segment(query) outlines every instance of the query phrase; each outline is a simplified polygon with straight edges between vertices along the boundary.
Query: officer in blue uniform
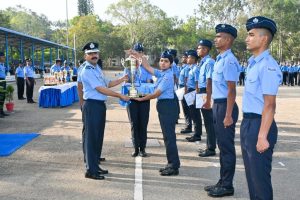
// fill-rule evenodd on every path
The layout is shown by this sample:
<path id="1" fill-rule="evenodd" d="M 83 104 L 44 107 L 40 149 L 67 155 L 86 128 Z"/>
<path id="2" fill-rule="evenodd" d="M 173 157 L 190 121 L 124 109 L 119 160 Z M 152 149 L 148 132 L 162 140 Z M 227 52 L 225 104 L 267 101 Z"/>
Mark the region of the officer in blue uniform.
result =
<path id="1" fill-rule="evenodd" d="M 293 62 L 292 65 L 293 70 L 293 74 L 294 84 L 295 86 L 298 85 L 297 77 L 298 73 L 298 68 L 295 62 Z"/>
<path id="2" fill-rule="evenodd" d="M 71 70 L 72 69 L 73 70 L 73 74 L 72 75 L 71 80 L 75 82 L 77 81 L 78 70 L 76 66 L 72 64 L 74 63 L 70 62 L 69 65 Z"/>
<path id="3" fill-rule="evenodd" d="M 24 93 L 25 82 L 24 77 L 24 66 L 22 61 L 21 59 L 18 63 L 19 66 L 16 69 L 15 73 L 17 85 L 18 95 L 18 99 L 20 100 L 22 100 L 27 99 L 23 97 Z"/>
<path id="4" fill-rule="evenodd" d="M 186 85 L 187 89 L 187 93 L 192 92 L 196 90 L 197 93 L 198 89 L 199 68 L 197 64 L 198 57 L 197 52 L 196 50 L 189 50 L 187 53 L 188 57 L 187 62 L 190 66 L 191 70 L 189 72 Z M 195 103 L 193 103 L 193 104 L 189 106 L 189 109 L 191 118 L 194 125 L 194 134 L 190 137 L 186 137 L 186 140 L 189 142 L 201 141 L 202 131 L 202 120 L 201 116 L 200 109 L 196 107 Z"/>
<path id="5" fill-rule="evenodd" d="M 187 90 L 186 85 L 189 72 L 191 68 L 190 67 L 187 63 L 187 60 L 188 56 L 187 51 L 183 53 L 182 60 L 182 68 L 179 75 L 179 88 L 185 88 L 186 92 Z M 180 133 L 184 134 L 193 132 L 192 131 L 192 120 L 190 114 L 189 108 L 186 102 L 185 98 L 184 97 L 181 101 L 183 112 L 185 120 L 185 126 L 181 131 Z"/>
<path id="6" fill-rule="evenodd" d="M 298 86 L 300 86 L 300 61 L 298 61 L 298 66 L 297 64 L 298 72 L 297 70 L 298 76 L 297 74 L 298 78 Z"/>
<path id="7" fill-rule="evenodd" d="M 139 155 L 146 158 L 147 154 L 145 150 L 147 141 L 147 128 L 149 119 L 150 105 L 150 100 L 144 101 L 138 101 L 132 100 L 130 104 L 127 107 L 128 116 L 130 121 L 131 127 L 131 131 L 132 141 L 135 149 L 133 153 L 132 152 L 132 157 L 135 157 Z M 141 66 L 140 63 L 137 63 L 138 67 L 136 69 L 134 81 L 135 84 L 148 83 L 152 83 L 152 75 Z M 137 43 L 133 46 L 133 50 L 143 54 L 144 50 L 142 43 Z M 130 82 L 132 82 L 132 78 L 131 76 L 130 69 L 125 69 L 123 73 L 128 75 Z"/>
<path id="8" fill-rule="evenodd" d="M 287 66 L 283 61 L 282 66 L 283 80 L 283 84 L 286 85 L 287 85 L 288 73 L 288 67 Z"/>
<path id="9" fill-rule="evenodd" d="M 236 96 L 236 86 L 239 76 L 239 63 L 231 51 L 231 47 L 237 35 L 237 30 L 233 26 L 226 24 L 220 24 L 216 26 L 216 35 L 214 40 L 216 49 L 218 50 L 219 54 L 216 59 L 212 79 L 212 97 L 214 101 L 213 106 L 213 116 L 215 133 L 216 133 L 217 142 L 220 152 L 220 179 L 216 185 L 208 186 L 204 188 L 208 193 L 209 196 L 214 197 L 230 196 L 234 194 L 233 181 L 235 170 L 236 160 L 236 156 L 234 140 L 235 134 L 235 126 L 238 119 L 238 107 L 235 102 Z"/>
<path id="10" fill-rule="evenodd" d="M 66 60 L 64 62 L 64 66 L 61 67 L 60 71 L 64 71 L 65 70 L 67 74 L 64 76 L 66 77 L 64 77 L 66 82 L 70 82 L 70 66 L 68 66 L 68 64 Z"/>
<path id="11" fill-rule="evenodd" d="M 106 108 L 105 101 L 107 100 L 107 96 L 111 96 L 120 98 L 125 101 L 129 101 L 129 97 L 123 95 L 115 92 L 107 88 L 113 87 L 127 80 L 126 76 L 114 81 L 109 81 L 105 78 L 103 73 L 97 64 L 99 57 L 99 51 L 97 43 L 90 42 L 86 44 L 83 48 L 85 52 L 85 59 L 86 61 L 82 70 L 79 75 L 82 83 L 83 89 L 83 98 L 85 101 L 82 108 L 84 123 L 85 130 L 84 131 L 84 148 L 86 164 L 86 170 L 85 177 L 93 179 L 100 180 L 104 179 L 100 172 L 99 161 L 102 149 L 105 125 L 106 115 Z"/>
<path id="12" fill-rule="evenodd" d="M 290 62 L 288 65 L 288 86 L 294 86 L 294 70 Z"/>
<path id="13" fill-rule="evenodd" d="M 3 108 L 5 100 L 6 81 L 5 79 L 6 77 L 6 70 L 4 64 L 5 60 L 5 56 L 3 52 L 0 52 L 0 118 L 4 118 L 4 117 L 9 115 L 5 113 L 4 114 Z"/>
<path id="14" fill-rule="evenodd" d="M 240 67 L 239 84 L 240 86 L 244 86 L 245 82 L 245 63 L 242 63 L 242 65 Z"/>
<path id="15" fill-rule="evenodd" d="M 51 74 L 54 74 L 56 72 L 60 72 L 61 70 L 61 61 L 62 63 L 61 59 L 57 58 L 59 59 L 56 59 L 55 64 L 51 66 L 50 71 Z"/>
<path id="16" fill-rule="evenodd" d="M 27 103 L 37 103 L 33 100 L 33 96 L 34 86 L 36 83 L 35 79 L 34 78 L 34 70 L 31 61 L 32 60 L 28 58 L 24 61 L 26 61 L 26 65 L 24 69 L 24 73 L 26 84 L 26 91 Z"/>
<path id="17" fill-rule="evenodd" d="M 276 105 L 276 96 L 282 80 L 282 75 L 279 67 L 277 63 L 271 55 L 268 49 L 277 30 L 276 24 L 273 20 L 260 16 L 247 19 L 246 27 L 248 34 L 246 40 L 247 49 L 254 55 L 249 60 L 245 88 L 243 96 L 243 119 L 241 125 L 241 147 L 250 197 L 251 200 L 261 199 L 268 200 L 273 200 L 273 193 L 271 181 L 272 158 L 273 150 L 277 140 L 278 129 L 274 117 Z"/>
<path id="18" fill-rule="evenodd" d="M 173 56 L 172 71 L 173 71 L 174 81 L 174 89 L 176 90 L 178 85 L 178 81 L 179 75 L 180 72 L 176 63 L 175 60 L 179 60 L 177 58 L 177 50 L 175 49 L 168 49 L 167 51 Z M 178 112 L 178 117 L 176 121 L 176 124 L 178 124 L 178 120 L 180 117 L 180 107 L 178 99 L 176 95 L 175 96 L 176 100 L 177 98 L 176 104 L 177 102 Z"/>
<path id="19" fill-rule="evenodd" d="M 167 50 L 161 54 L 160 63 L 159 61 L 160 70 L 152 68 L 149 64 L 146 58 L 137 52 L 133 51 L 130 53 L 137 58 L 142 58 L 142 65 L 148 72 L 152 74 L 158 78 L 155 84 L 155 90 L 153 94 L 150 94 L 142 98 L 137 98 L 136 101 L 146 101 L 152 99 L 157 98 L 157 106 L 158 115 L 166 149 L 166 152 L 168 164 L 163 168 L 160 169 L 160 175 L 165 176 L 170 176 L 179 174 L 180 163 L 176 141 L 175 129 L 178 112 L 178 107 L 176 101 L 179 101 L 175 98 L 174 89 L 174 78 L 171 66 L 173 62 L 173 57 Z"/>
<path id="20" fill-rule="evenodd" d="M 197 53 L 201 60 L 199 64 L 200 70 L 199 68 L 198 89 L 198 93 L 202 94 L 206 94 L 206 101 L 205 101 L 201 110 L 207 135 L 206 148 L 206 149 L 202 151 L 200 150 L 199 156 L 202 157 L 214 156 L 216 153 L 215 154 L 216 144 L 216 139 L 213 122 L 213 113 L 211 105 L 212 83 L 212 76 L 213 68 L 215 61 L 210 57 L 209 53 L 212 47 L 212 42 L 209 40 L 203 39 L 201 40 L 200 40 L 198 44 Z"/>

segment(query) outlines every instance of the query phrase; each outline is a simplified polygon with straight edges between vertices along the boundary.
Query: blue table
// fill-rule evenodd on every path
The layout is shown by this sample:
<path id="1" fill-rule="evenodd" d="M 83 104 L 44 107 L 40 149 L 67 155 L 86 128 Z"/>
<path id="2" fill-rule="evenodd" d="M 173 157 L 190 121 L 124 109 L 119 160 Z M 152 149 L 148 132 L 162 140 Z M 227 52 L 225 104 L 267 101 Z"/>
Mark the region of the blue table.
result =
<path id="1" fill-rule="evenodd" d="M 77 89 L 77 85 L 76 81 L 71 83 L 67 83 L 62 85 L 52 86 L 42 86 L 39 90 L 39 107 L 47 108 L 58 107 L 63 107 L 71 105 L 79 100 L 78 95 Z"/>

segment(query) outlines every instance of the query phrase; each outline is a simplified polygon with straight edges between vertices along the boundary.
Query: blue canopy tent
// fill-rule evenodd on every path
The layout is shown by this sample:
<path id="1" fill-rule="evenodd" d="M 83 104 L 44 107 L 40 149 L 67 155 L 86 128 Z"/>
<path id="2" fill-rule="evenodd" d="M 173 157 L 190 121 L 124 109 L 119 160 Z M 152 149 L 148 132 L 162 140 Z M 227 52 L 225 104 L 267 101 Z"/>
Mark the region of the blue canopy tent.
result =
<path id="1" fill-rule="evenodd" d="M 73 48 L 63 45 L 55 43 L 50 41 L 35 37 L 22 33 L 2 27 L 0 27 L 0 51 L 5 52 L 6 58 L 5 66 L 9 67 L 10 63 L 14 62 L 11 54 L 13 54 L 13 49 L 17 49 L 18 54 L 19 56 L 18 60 L 24 61 L 26 55 L 32 59 L 32 64 L 35 65 L 35 60 L 39 60 L 37 51 L 40 51 L 40 65 L 43 71 L 44 70 L 45 64 L 45 50 L 50 52 L 49 61 L 50 67 L 53 61 L 57 58 L 61 58 L 62 60 L 66 59 L 67 61 L 72 60 L 74 64 L 74 58 L 75 52 Z M 55 57 L 53 60 L 52 54 L 55 49 Z M 64 58 L 64 50 L 66 53 L 66 58 Z M 69 56 L 71 51 L 71 59 Z M 60 50 L 63 53 L 59 54 Z"/>

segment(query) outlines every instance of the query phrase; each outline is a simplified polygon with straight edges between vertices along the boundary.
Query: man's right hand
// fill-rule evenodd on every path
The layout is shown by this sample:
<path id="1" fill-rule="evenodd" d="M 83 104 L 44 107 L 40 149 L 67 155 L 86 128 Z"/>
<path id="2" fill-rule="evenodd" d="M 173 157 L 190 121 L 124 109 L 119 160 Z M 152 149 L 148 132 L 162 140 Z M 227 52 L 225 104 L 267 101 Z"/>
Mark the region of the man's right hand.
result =
<path id="1" fill-rule="evenodd" d="M 120 95 L 120 99 L 124 101 L 129 101 L 130 99 L 128 96 L 124 95 Z"/>

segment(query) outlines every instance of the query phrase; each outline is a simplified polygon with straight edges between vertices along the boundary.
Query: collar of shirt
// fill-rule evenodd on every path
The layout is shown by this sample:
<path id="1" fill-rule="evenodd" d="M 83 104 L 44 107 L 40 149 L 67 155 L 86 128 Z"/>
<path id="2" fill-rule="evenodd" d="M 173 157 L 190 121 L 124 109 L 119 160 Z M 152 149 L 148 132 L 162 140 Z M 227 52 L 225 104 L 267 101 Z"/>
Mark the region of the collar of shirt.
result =
<path id="1" fill-rule="evenodd" d="M 84 66 L 88 66 L 94 69 L 99 65 L 96 66 L 96 67 L 87 61 L 86 60 L 84 64 L 86 65 Z"/>
<path id="2" fill-rule="evenodd" d="M 205 64 L 206 60 L 210 58 L 210 55 L 206 55 L 206 56 L 202 58 L 200 63 L 199 66 L 202 66 L 203 64 L 204 62 Z"/>
<path id="3" fill-rule="evenodd" d="M 227 50 L 221 54 L 218 55 L 216 59 L 218 62 L 221 58 L 225 58 L 227 55 L 232 53 L 231 49 L 229 49 Z"/>
<path id="4" fill-rule="evenodd" d="M 270 55 L 270 54 L 269 50 L 266 50 L 264 51 L 260 54 L 257 56 L 256 57 L 252 56 L 249 58 L 248 63 L 249 63 L 248 66 L 251 67 L 255 64 L 262 60 L 264 58 Z"/>

